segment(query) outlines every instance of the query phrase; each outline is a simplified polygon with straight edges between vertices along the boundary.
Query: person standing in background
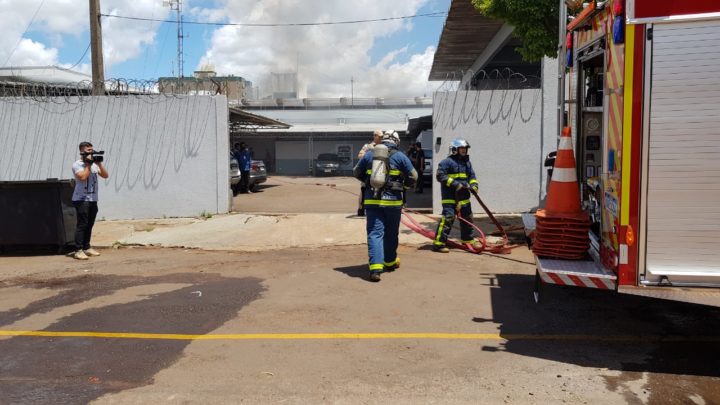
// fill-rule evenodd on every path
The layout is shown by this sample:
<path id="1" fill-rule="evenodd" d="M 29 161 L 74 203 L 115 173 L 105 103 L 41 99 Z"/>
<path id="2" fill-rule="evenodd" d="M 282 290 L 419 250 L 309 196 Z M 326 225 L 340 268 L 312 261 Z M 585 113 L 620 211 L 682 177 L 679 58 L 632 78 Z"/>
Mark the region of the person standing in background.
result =
<path id="1" fill-rule="evenodd" d="M 424 151 L 422 150 L 422 146 L 420 142 L 417 142 L 408 149 L 407 157 L 412 161 L 414 167 L 418 173 L 419 178 L 416 184 L 415 193 L 423 193 L 423 183 L 422 176 L 424 169 L 425 164 L 425 160 Z"/>
<path id="2" fill-rule="evenodd" d="M 238 147 L 236 143 L 236 150 L 234 151 L 235 157 L 238 162 L 240 168 L 241 176 L 240 185 L 240 189 L 241 193 L 249 193 L 249 178 L 252 162 L 251 153 L 247 145 L 243 142 L 241 142 Z"/>

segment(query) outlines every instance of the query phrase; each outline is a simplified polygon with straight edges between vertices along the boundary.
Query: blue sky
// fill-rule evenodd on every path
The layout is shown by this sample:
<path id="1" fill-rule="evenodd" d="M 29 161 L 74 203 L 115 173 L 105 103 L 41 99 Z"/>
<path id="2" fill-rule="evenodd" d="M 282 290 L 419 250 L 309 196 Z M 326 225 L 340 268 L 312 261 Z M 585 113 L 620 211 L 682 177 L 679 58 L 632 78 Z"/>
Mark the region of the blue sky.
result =
<path id="1" fill-rule="evenodd" d="M 426 80 L 445 17 L 422 17 L 408 20 L 314 27 L 225 27 L 185 24 L 184 57 L 184 72 L 186 76 L 203 64 L 211 64 L 221 74 L 235 74 L 260 84 L 268 72 L 292 71 L 299 62 L 298 72 L 303 79 L 308 96 L 342 96 L 348 76 L 357 77 L 360 92 L 366 92 L 368 96 L 383 96 L 382 92 L 403 92 L 410 96 L 427 92 Z M 89 72 L 89 53 L 80 59 L 88 45 L 87 2 L 77 0 L 0 0 L 0 25 L 6 26 L 4 39 L 0 39 L 0 63 L 7 62 L 3 67 L 13 66 L 53 64 L 69 67 L 78 63 L 74 69 Z M 265 0 L 185 0 L 183 13 L 185 21 L 288 23 L 369 19 L 447 11 L 451 0 L 361 0 L 349 2 L 344 0 L 305 0 L 301 1 Z M 176 24 L 127 20 L 103 17 L 104 48 L 107 78 L 147 79 L 176 75 Z M 116 15 L 175 20 L 175 13 L 162 5 L 162 0 L 101 0 L 102 12 Z M 83 3 L 79 9 L 70 6 Z"/>

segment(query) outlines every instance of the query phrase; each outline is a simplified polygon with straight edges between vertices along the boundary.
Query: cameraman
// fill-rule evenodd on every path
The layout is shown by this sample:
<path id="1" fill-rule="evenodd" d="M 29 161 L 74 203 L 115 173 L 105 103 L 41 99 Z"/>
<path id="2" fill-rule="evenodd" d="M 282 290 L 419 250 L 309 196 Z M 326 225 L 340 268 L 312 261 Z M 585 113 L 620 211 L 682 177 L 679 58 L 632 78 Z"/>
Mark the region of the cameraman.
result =
<path id="1" fill-rule="evenodd" d="M 87 260 L 89 256 L 97 256 L 101 254 L 90 247 L 90 242 L 92 231 L 98 210 L 98 175 L 106 179 L 110 176 L 102 162 L 102 156 L 94 152 L 93 145 L 89 142 L 83 142 L 79 144 L 81 158 L 71 166 L 76 181 L 72 199 L 77 215 L 77 224 L 75 234 L 75 240 L 76 250 L 72 256 L 77 260 Z"/>

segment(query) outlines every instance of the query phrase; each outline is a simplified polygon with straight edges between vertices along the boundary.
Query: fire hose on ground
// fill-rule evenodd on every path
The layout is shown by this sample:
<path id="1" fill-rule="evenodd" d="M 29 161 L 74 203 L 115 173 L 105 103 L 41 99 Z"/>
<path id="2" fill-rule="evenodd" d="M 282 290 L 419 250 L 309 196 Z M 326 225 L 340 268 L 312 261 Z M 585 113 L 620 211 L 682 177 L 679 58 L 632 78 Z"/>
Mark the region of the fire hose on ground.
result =
<path id="1" fill-rule="evenodd" d="M 480 249 L 475 248 L 469 243 L 463 243 L 448 239 L 446 243 L 448 247 L 465 250 L 471 253 L 480 254 L 484 252 L 499 254 L 509 254 L 511 250 L 525 244 L 510 244 L 505 228 L 500 223 L 481 199 L 475 190 L 468 189 L 482 207 L 485 212 L 497 228 L 497 231 L 491 233 L 492 236 L 498 234 L 502 243 L 488 243 L 485 233 L 471 221 L 469 221 L 461 216 L 459 207 L 456 207 L 456 217 L 461 221 L 469 225 L 476 231 L 478 235 L 475 239 L 482 245 Z M 428 229 L 421 224 L 414 218 L 410 214 L 422 216 L 434 221 L 437 219 L 405 207 L 402 210 L 402 214 L 401 223 L 413 231 L 434 241 L 436 234 L 435 230 Z M 331 187 L 338 191 L 342 191 L 357 196 L 358 194 L 349 191 L 336 188 L 336 184 L 327 184 L 315 183 L 314 185 Z"/>
<path id="2" fill-rule="evenodd" d="M 509 254 L 513 248 L 518 247 L 523 245 L 514 245 L 510 244 L 506 231 L 481 199 L 475 190 L 469 189 L 488 216 L 497 228 L 497 231 L 491 234 L 499 234 L 500 239 L 500 243 L 493 243 L 489 244 L 485 234 L 481 229 L 472 222 L 462 217 L 460 213 L 460 206 L 456 207 L 456 215 L 457 219 L 465 223 L 471 227 L 476 231 L 478 236 L 475 238 L 481 245 L 480 249 L 473 247 L 473 244 L 459 242 L 448 239 L 446 243 L 448 247 L 465 250 L 471 253 L 479 254 L 486 252 L 500 254 Z M 435 219 L 431 217 L 404 207 L 402 211 L 403 215 L 401 221 L 404 225 L 415 232 L 432 240 L 436 239 L 436 232 L 426 228 L 422 225 L 414 218 L 409 214 L 421 215 L 434 221 Z"/>

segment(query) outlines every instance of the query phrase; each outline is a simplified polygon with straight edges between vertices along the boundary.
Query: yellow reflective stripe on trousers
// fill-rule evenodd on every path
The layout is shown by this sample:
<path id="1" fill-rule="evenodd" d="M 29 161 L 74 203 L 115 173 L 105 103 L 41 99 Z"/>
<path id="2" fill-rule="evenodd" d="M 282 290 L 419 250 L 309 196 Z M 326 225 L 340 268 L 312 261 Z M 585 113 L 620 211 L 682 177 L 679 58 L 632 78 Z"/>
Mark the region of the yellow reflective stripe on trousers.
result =
<path id="1" fill-rule="evenodd" d="M 456 200 L 452 199 L 443 199 L 442 201 L 441 199 L 441 204 L 456 204 L 457 202 Z M 467 205 L 471 203 L 472 202 L 468 199 L 469 200 L 463 200 L 459 201 L 460 204 L 464 206 L 465 205 Z"/>
<path id="2" fill-rule="evenodd" d="M 438 227 L 436 236 L 434 242 L 435 245 L 444 245 L 444 243 L 440 241 L 445 222 L 445 218 L 443 217 L 442 216 L 441 221 L 439 227 Z"/>
<path id="3" fill-rule="evenodd" d="M 456 174 L 448 174 L 448 177 L 452 179 L 461 178 L 459 179 L 464 179 L 468 177 L 466 173 L 458 173 Z"/>
<path id="4" fill-rule="evenodd" d="M 371 175 L 372 173 L 372 169 L 367 169 L 366 172 L 366 174 Z"/>
<path id="5" fill-rule="evenodd" d="M 380 271 L 384 269 L 384 265 L 382 264 L 369 264 L 369 270 L 372 271 Z"/>
<path id="6" fill-rule="evenodd" d="M 401 200 L 375 200 L 368 199 L 364 200 L 364 205 L 368 205 L 389 206 L 398 206 L 398 207 L 403 205 L 403 201 Z"/>
<path id="7" fill-rule="evenodd" d="M 400 261 L 399 258 L 396 258 L 394 261 L 390 262 L 384 262 L 383 264 L 386 266 L 395 266 L 393 265 L 399 264 Z"/>

